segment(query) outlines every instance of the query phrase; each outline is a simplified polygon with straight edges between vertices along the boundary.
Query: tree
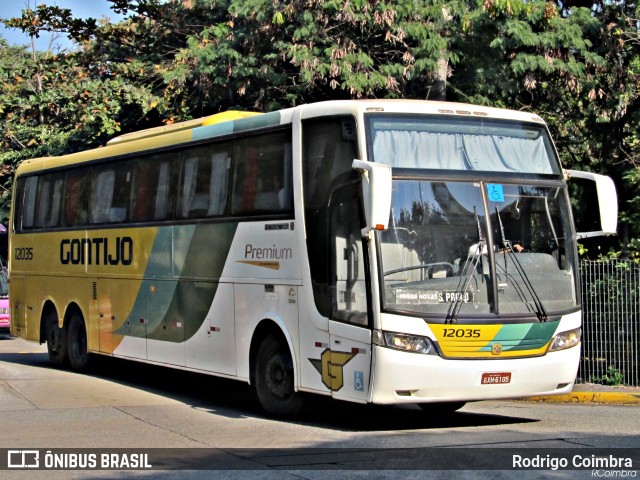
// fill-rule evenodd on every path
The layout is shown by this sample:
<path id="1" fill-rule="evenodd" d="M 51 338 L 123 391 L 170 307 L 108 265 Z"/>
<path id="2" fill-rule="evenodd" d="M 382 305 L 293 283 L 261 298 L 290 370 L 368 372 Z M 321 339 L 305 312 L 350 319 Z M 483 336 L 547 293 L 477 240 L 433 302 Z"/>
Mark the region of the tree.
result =
<path id="1" fill-rule="evenodd" d="M 4 23 L 34 35 L 49 31 L 67 34 L 82 48 L 53 57 L 40 54 L 30 60 L 26 52 L 2 49 L 17 58 L 6 63 L 5 80 L 12 84 L 2 92 L 3 160 L 12 165 L 29 156 L 73 151 L 98 145 L 116 133 L 214 113 L 232 108 L 266 111 L 307 102 L 341 98 L 440 98 L 446 82 L 446 99 L 533 111 L 545 117 L 555 138 L 564 166 L 607 173 L 615 179 L 621 200 L 622 246 L 637 250 L 640 243 L 640 174 L 639 95 L 640 55 L 636 4 L 619 1 L 471 0 L 389 1 L 353 0 L 110 0 L 115 11 L 130 15 L 118 24 L 74 19 L 70 11 L 42 5 Z M 41 88 L 30 81 L 41 74 Z"/>
<path id="2" fill-rule="evenodd" d="M 391 2 L 380 2 L 340 0 L 299 0 L 283 3 L 264 0 L 217 2 L 199 1 L 165 4 L 169 11 L 156 21 L 167 26 L 166 32 L 171 32 L 173 42 L 164 42 L 173 47 L 184 40 L 172 60 L 170 51 L 156 67 L 162 72 L 167 88 L 182 107 L 198 105 L 201 114 L 239 107 L 265 111 L 305 102 L 336 98 L 400 97 L 410 90 L 423 98 L 429 97 L 429 89 L 436 78 L 441 60 L 448 57 L 447 40 L 443 32 L 450 17 L 444 1 L 427 4 L 406 0 Z"/>
<path id="3" fill-rule="evenodd" d="M 150 110 L 158 103 L 158 99 L 143 85 L 133 84 L 108 72 L 101 74 L 93 72 L 78 62 L 78 54 L 53 55 L 49 52 L 30 52 L 24 47 L 9 47 L 4 39 L 0 43 L 0 83 L 2 87 L 0 94 L 0 160 L 2 164 L 0 183 L 3 187 L 0 199 L 0 216 L 2 221 L 7 221 L 14 170 L 21 161 L 30 158 L 64 154 L 103 144 L 123 128 L 136 128 L 130 122 L 139 125 Z"/>
<path id="4" fill-rule="evenodd" d="M 543 116 L 549 125 L 565 167 L 599 172 L 612 176 L 617 184 L 621 213 L 620 243 L 623 249 L 637 250 L 640 236 L 640 216 L 635 213 L 639 190 L 637 129 L 639 124 L 638 111 L 638 23 L 630 16 L 636 6 L 622 2 L 582 2 L 524 2 L 513 0 L 485 1 L 481 9 L 470 10 L 453 46 L 460 59 L 449 82 L 451 99 L 533 111 Z"/>

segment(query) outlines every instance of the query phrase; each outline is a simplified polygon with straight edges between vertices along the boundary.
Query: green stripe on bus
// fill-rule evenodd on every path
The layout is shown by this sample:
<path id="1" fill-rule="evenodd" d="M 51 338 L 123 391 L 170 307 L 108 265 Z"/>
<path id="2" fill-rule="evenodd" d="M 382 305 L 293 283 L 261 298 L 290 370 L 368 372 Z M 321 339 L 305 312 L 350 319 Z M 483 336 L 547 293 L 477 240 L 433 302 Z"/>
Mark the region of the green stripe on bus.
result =
<path id="1" fill-rule="evenodd" d="M 527 350 L 537 348 L 541 348 L 549 342 L 556 330 L 559 324 L 558 320 L 553 322 L 545 322 L 532 324 L 531 327 L 518 346 L 512 350 Z"/>
<path id="2" fill-rule="evenodd" d="M 214 298 L 217 288 L 238 224 L 234 223 L 204 224 L 196 226 L 186 251 L 177 254 L 185 254 L 185 258 L 180 275 L 181 280 L 177 284 L 170 304 L 162 319 L 148 330 L 147 338 L 177 342 L 186 341 L 198 331 L 205 320 Z M 180 338 L 180 329 L 174 328 L 171 333 L 168 326 L 181 323 L 184 329 L 184 336 Z"/>
<path id="3" fill-rule="evenodd" d="M 200 127 L 193 129 L 192 134 L 193 140 L 201 140 L 229 134 L 236 133 L 253 129 L 262 128 L 279 125 L 281 122 L 281 117 L 280 112 L 272 112 L 231 121 Z"/>
<path id="4" fill-rule="evenodd" d="M 515 351 L 522 350 L 532 350 L 540 348 L 548 343 L 558 326 L 560 322 L 552 322 L 503 325 L 498 332 L 490 342 L 478 351 L 492 351 L 492 345 L 495 343 L 501 343 L 504 351 L 511 350 Z"/>
<path id="5" fill-rule="evenodd" d="M 193 336 L 200 328 L 206 317 L 214 298 L 217 288 L 237 227 L 237 222 L 227 223 L 178 226 L 160 228 L 155 240 L 150 258 L 156 259 L 147 266 L 144 280 L 127 322 L 116 333 L 124 335 L 173 342 L 184 342 Z M 181 270 L 172 273 L 172 266 Z"/>

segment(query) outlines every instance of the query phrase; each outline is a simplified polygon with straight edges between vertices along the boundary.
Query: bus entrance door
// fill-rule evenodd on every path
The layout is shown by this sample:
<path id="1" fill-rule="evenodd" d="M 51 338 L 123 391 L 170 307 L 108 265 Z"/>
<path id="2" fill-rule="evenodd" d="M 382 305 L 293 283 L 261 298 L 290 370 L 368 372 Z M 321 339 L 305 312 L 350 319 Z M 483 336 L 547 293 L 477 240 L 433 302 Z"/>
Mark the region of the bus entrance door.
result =
<path id="1" fill-rule="evenodd" d="M 360 183 L 354 183 L 338 189 L 334 195 L 330 206 L 331 224 L 331 253 L 332 261 L 331 284 L 331 298 L 332 310 L 329 325 L 331 360 L 328 367 L 323 366 L 323 373 L 328 370 L 331 380 L 332 395 L 336 398 L 367 402 L 371 361 L 371 331 L 369 327 L 367 284 L 367 246 L 363 241 L 361 232 L 363 224 L 359 195 Z"/>

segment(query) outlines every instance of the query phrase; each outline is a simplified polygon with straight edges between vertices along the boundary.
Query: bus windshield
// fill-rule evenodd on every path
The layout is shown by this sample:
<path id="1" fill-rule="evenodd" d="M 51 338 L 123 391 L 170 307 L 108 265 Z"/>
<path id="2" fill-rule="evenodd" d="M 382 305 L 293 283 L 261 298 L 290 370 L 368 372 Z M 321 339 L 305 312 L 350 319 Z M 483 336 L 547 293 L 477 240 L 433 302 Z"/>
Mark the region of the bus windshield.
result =
<path id="1" fill-rule="evenodd" d="M 569 223 L 569 213 L 563 188 L 516 184 L 494 184 L 479 182 L 426 181 L 417 180 L 394 180 L 390 227 L 379 234 L 385 308 L 389 310 L 439 317 L 444 320 L 462 315 L 518 314 L 536 316 L 543 322 L 549 313 L 569 310 L 577 307 L 575 286 L 574 247 Z M 483 189 L 488 202 L 483 202 Z"/>

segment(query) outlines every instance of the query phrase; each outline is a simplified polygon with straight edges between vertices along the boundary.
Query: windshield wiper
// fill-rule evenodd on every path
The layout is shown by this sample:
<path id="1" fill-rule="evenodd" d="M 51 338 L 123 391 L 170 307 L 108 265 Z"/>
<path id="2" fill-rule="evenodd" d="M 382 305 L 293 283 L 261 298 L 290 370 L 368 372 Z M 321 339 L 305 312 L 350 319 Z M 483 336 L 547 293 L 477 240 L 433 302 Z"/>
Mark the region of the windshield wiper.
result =
<path id="1" fill-rule="evenodd" d="M 470 248 L 466 259 L 463 265 L 460 278 L 455 291 L 461 293 L 455 295 L 455 300 L 450 304 L 444 324 L 452 323 L 457 316 L 462 306 L 465 295 L 473 277 L 477 267 L 482 261 L 482 255 L 486 248 L 486 240 L 483 235 L 475 205 L 473 209 L 478 233 L 478 241 L 475 246 Z M 462 291 L 459 290 L 462 285 Z"/>
<path id="2" fill-rule="evenodd" d="M 539 321 L 545 323 L 548 319 L 547 312 L 542 302 L 533 285 L 519 261 L 513 247 L 511 241 L 505 238 L 504 229 L 498 207 L 496 207 L 496 216 L 498 220 L 501 238 L 501 242 L 504 249 L 505 259 L 504 270 L 506 278 L 511 278 L 514 283 L 514 287 L 518 289 L 524 301 L 526 297 L 517 281 L 508 273 L 506 255 L 512 260 L 515 267 L 527 290 L 533 301 L 535 311 Z M 498 262 L 496 258 L 496 267 Z"/>

